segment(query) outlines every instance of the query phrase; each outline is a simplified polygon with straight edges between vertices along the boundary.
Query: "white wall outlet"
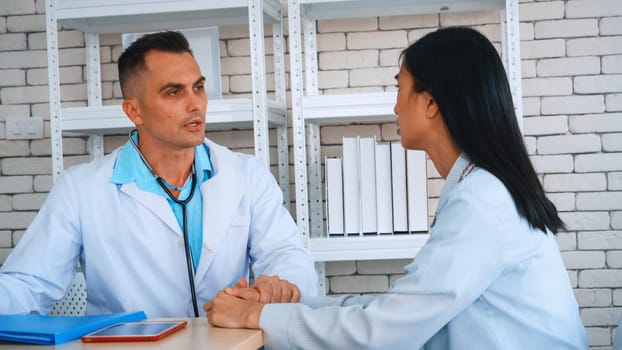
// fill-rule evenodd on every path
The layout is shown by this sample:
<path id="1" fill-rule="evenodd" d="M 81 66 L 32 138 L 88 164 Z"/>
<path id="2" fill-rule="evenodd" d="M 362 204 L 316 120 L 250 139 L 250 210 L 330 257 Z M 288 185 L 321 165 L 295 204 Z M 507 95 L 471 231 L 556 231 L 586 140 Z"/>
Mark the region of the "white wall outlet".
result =
<path id="1" fill-rule="evenodd" d="M 43 139 L 43 117 L 6 117 L 6 140 L 19 139 Z"/>

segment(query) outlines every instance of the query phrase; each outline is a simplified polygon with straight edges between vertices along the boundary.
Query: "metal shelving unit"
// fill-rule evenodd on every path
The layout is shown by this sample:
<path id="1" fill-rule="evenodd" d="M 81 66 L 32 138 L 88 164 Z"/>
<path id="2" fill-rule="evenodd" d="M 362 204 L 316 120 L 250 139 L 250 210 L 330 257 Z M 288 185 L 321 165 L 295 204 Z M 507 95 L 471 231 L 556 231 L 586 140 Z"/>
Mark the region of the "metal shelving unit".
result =
<path id="1" fill-rule="evenodd" d="M 323 221 L 322 182 L 320 151 L 320 125 L 360 122 L 379 122 L 396 120 L 393 110 L 396 92 L 363 93 L 332 95 L 319 95 L 316 35 L 316 20 L 327 19 L 426 14 L 451 12 L 499 10 L 502 35 L 502 52 L 512 91 L 519 124 L 522 120 L 522 109 L 518 6 L 517 0 L 288 0 L 289 40 L 291 73 L 292 119 L 294 150 L 296 207 L 297 221 L 303 240 L 317 261 L 412 258 L 426 242 L 428 234 L 327 238 Z M 323 263 L 317 264 L 322 290 L 324 281 Z M 307 186 L 307 174 L 310 180 Z"/>
<path id="2" fill-rule="evenodd" d="M 99 34 L 110 33 L 144 32 L 168 29 L 172 30 L 199 27 L 247 24 L 249 26 L 252 76 L 252 98 L 242 99 L 210 99 L 207 114 L 207 130 L 218 130 L 236 128 L 253 129 L 255 154 L 266 166 L 270 167 L 268 129 L 273 127 L 277 129 L 279 183 L 284 195 L 284 205 L 289 208 L 289 179 L 287 126 L 285 94 L 285 71 L 281 0 L 180 0 L 46 0 L 46 22 L 48 58 L 53 177 L 57 177 L 63 169 L 62 131 L 77 131 L 89 134 L 89 148 L 92 158 L 103 157 L 103 135 L 127 132 L 133 125 L 124 114 L 119 106 L 102 106 L 99 48 Z M 66 28 L 73 28 L 85 33 L 85 41 L 88 106 L 76 108 L 61 108 L 58 42 L 58 24 Z M 275 99 L 268 99 L 266 89 L 265 49 L 264 44 L 264 23 L 272 23 L 274 48 Z"/>

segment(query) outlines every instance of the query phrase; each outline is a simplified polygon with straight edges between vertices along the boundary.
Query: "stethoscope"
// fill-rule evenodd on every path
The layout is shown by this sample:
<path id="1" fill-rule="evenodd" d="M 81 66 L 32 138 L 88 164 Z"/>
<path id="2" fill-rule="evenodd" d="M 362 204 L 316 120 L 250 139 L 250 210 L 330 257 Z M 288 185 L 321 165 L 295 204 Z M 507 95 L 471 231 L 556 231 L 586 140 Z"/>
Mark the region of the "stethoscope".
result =
<path id="1" fill-rule="evenodd" d="M 134 129 L 129 132 L 129 140 L 139 155 L 142 161 L 152 174 L 160 186 L 165 192 L 171 200 L 180 205 L 182 209 L 183 224 L 182 227 L 189 282 L 192 298 L 194 313 L 195 317 L 199 317 L 197 300 L 196 295 L 194 279 L 194 271 L 192 261 L 192 254 L 190 250 L 187 226 L 187 213 L 186 206 L 190 201 L 194 194 L 197 180 L 195 170 L 194 161 L 192 165 L 191 180 L 191 187 L 190 192 L 186 199 L 182 200 L 177 199 L 171 192 L 170 189 L 181 191 L 182 188 L 170 184 L 164 179 L 156 174 L 140 150 L 133 138 L 133 135 L 138 131 Z"/>

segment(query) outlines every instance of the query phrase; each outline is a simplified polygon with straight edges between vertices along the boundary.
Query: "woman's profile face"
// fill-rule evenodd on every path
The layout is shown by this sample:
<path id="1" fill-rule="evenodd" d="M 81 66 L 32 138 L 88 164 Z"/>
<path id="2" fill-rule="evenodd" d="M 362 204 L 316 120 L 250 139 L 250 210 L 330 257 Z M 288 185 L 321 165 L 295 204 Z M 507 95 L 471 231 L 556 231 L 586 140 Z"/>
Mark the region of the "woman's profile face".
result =
<path id="1" fill-rule="evenodd" d="M 416 92 L 414 89 L 414 79 L 412 75 L 405 66 L 405 64 L 402 64 L 399 72 L 396 76 L 398 90 L 396 103 L 393 111 L 397 115 L 398 133 L 401 139 L 401 144 L 407 149 L 412 149 L 425 150 L 427 136 L 430 126 L 430 121 L 427 117 L 429 103 L 432 99 L 431 95 L 427 92 Z"/>

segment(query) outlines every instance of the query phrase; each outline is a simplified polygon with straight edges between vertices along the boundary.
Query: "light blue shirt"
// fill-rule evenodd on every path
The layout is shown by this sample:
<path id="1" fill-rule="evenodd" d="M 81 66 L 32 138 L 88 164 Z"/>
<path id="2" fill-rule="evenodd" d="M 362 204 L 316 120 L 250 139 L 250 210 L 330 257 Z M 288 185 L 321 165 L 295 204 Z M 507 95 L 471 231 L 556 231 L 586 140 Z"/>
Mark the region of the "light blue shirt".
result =
<path id="1" fill-rule="evenodd" d="M 259 320 L 267 349 L 469 349 L 587 349 L 587 339 L 578 308 L 554 235 L 534 229 L 520 216 L 509 193 L 503 184 L 489 172 L 477 167 L 460 178 L 470 160 L 462 155 L 454 164 L 443 187 L 429 240 L 405 269 L 406 275 L 391 286 L 386 294 L 379 296 L 344 296 L 336 298 L 303 298 L 302 304 L 269 304 L 264 307 Z"/>
<path id="2" fill-rule="evenodd" d="M 183 232 L 183 217 L 182 206 L 171 199 L 158 183 L 151 172 L 143 162 L 134 146 L 128 141 L 121 149 L 113 170 L 110 182 L 120 185 L 135 182 L 140 189 L 151 192 L 166 198 Z M 203 143 L 195 148 L 195 159 L 194 163 L 196 175 L 195 191 L 192 198 L 186 205 L 188 239 L 193 262 L 195 272 L 200 259 L 203 237 L 203 198 L 199 186 L 213 175 L 213 168 L 210 160 L 209 149 Z M 183 187 L 178 197 L 182 200 L 187 199 L 191 191 L 191 177 L 189 177 Z M 138 142 L 136 133 L 133 141 Z"/>

